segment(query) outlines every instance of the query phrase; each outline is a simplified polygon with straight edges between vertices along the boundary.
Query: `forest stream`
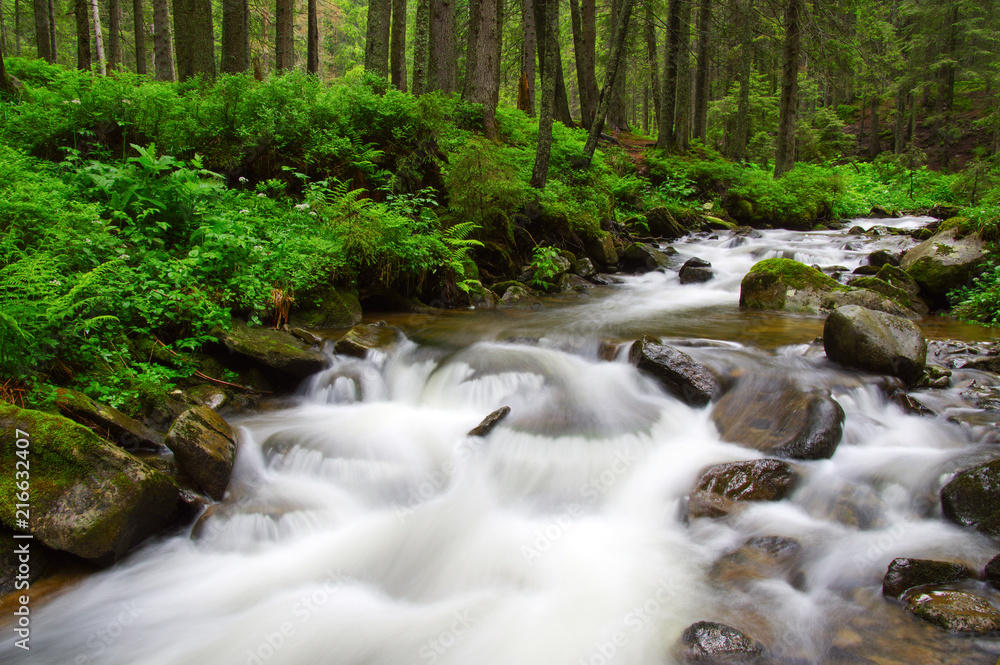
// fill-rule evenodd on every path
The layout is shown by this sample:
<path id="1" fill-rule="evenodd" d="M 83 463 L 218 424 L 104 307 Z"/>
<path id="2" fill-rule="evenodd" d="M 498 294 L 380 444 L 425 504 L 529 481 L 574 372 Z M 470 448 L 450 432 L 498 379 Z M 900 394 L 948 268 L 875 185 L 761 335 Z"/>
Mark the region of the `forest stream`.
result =
<path id="1" fill-rule="evenodd" d="M 688 625 L 711 620 L 737 628 L 764 646 L 763 663 L 994 664 L 1000 652 L 997 638 L 956 636 L 915 618 L 881 591 L 887 565 L 898 556 L 961 562 L 979 571 L 998 551 L 990 538 L 942 519 L 938 493 L 954 472 L 992 458 L 997 425 L 966 425 L 949 417 L 974 408 L 965 389 L 998 384 L 997 375 L 954 368 L 948 387 L 910 392 L 933 413 L 914 415 L 887 399 L 882 378 L 840 368 L 827 360 L 820 342 L 824 316 L 743 311 L 738 306 L 741 279 L 756 261 L 777 256 L 851 272 L 876 248 L 898 251 L 915 244 L 908 236 L 771 230 L 753 237 L 701 234 L 673 244 L 681 260 L 696 256 L 711 262 L 715 277 L 706 283 L 682 285 L 674 271 L 619 277 L 616 285 L 551 299 L 534 311 L 462 311 L 382 317 L 402 331 L 393 347 L 361 359 L 337 355 L 286 404 L 230 418 L 241 443 L 229 492 L 188 531 L 148 543 L 111 569 L 88 577 L 34 608 L 31 652 L 0 646 L 3 664 L 208 665 L 658 665 L 677 662 L 676 644 Z M 678 347 L 717 373 L 753 385 L 761 398 L 787 384 L 828 389 L 846 414 L 841 443 L 830 459 L 796 462 L 802 479 L 783 500 L 754 502 L 724 519 L 689 518 L 687 497 L 709 465 L 763 458 L 763 453 L 721 439 L 709 407 L 688 407 L 628 361 L 629 344 L 645 334 Z M 950 349 L 993 341 L 999 331 L 926 316 L 918 322 L 930 342 L 929 359 L 943 364 Z M 484 437 L 467 435 L 487 414 L 507 405 L 511 412 Z M 960 585 L 1000 606 L 1000 592 L 974 578 Z M 919 227 L 929 218 L 853 221 L 855 225 Z"/>

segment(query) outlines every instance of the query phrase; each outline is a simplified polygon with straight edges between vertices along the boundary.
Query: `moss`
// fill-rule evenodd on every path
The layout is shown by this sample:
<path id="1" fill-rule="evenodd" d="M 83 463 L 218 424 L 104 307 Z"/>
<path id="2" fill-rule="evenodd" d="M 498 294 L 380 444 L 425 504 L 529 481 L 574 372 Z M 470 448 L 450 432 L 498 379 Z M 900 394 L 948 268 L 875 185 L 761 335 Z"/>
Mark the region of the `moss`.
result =
<path id="1" fill-rule="evenodd" d="M 747 275 L 758 274 L 773 275 L 779 278 L 783 283 L 792 288 L 797 289 L 811 288 L 819 291 L 846 290 L 845 286 L 816 269 L 794 260 L 782 258 L 772 258 L 763 260 L 755 264 Z"/>
<path id="2" fill-rule="evenodd" d="M 881 294 L 892 300 L 903 307 L 910 309 L 914 308 L 912 302 L 906 292 L 877 277 L 865 276 L 867 277 L 860 277 L 850 280 L 848 286 L 855 288 L 867 289 Z"/>

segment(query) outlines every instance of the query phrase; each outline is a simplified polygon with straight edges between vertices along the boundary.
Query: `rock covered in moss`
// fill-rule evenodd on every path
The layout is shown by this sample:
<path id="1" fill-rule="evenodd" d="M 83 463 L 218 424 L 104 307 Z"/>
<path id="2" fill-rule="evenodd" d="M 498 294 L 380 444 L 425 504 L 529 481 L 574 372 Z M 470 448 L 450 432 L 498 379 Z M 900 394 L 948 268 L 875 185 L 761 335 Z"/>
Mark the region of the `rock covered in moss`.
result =
<path id="1" fill-rule="evenodd" d="M 665 271 L 676 266 L 679 263 L 665 252 L 657 249 L 649 244 L 636 242 L 625 248 L 621 255 L 619 262 L 619 267 L 623 272 L 638 273 L 645 273 L 659 270 Z"/>
<path id="2" fill-rule="evenodd" d="M 740 307 L 757 310 L 782 310 L 796 312 L 819 313 L 822 296 L 833 291 L 847 291 L 846 287 L 814 268 L 790 259 L 773 258 L 760 261 L 754 265 L 741 282 Z"/>
<path id="3" fill-rule="evenodd" d="M 8 527 L 20 530 L 16 508 L 15 464 L 17 451 L 26 449 L 30 468 L 30 513 L 27 530 L 48 547 L 68 552 L 103 565 L 116 561 L 145 539 L 177 523 L 184 515 L 180 491 L 172 480 L 86 428 L 60 416 L 0 404 L 0 430 L 10 434 L 0 438 L 0 520 Z M 28 448 L 17 447 L 16 431 L 27 433 Z"/>
<path id="4" fill-rule="evenodd" d="M 217 337 L 232 353 L 284 374 L 301 379 L 317 372 L 326 367 L 327 359 L 321 352 L 310 348 L 291 335 L 281 331 L 256 327 L 252 328 L 236 320 L 230 330 L 217 332 Z"/>
<path id="5" fill-rule="evenodd" d="M 157 449 L 162 447 L 164 439 L 163 435 L 150 429 L 144 425 L 114 408 L 100 403 L 77 391 L 66 388 L 58 388 L 56 394 L 56 405 L 69 418 L 93 430 L 104 438 L 115 443 L 128 450 L 141 449 Z"/>
<path id="6" fill-rule="evenodd" d="M 645 214 L 645 220 L 651 236 L 667 239 L 677 239 L 682 237 L 687 234 L 688 230 L 680 223 L 675 218 L 666 208 L 660 206 L 648 210 Z"/>
<path id="7" fill-rule="evenodd" d="M 629 351 L 629 360 L 641 370 L 654 376 L 667 391 L 687 404 L 698 407 L 707 405 L 719 390 L 719 386 L 712 373 L 703 365 L 676 348 L 661 344 L 648 335 L 634 343 Z"/>
<path id="8" fill-rule="evenodd" d="M 166 445 L 172 450 L 179 465 L 191 478 L 199 489 L 215 500 L 221 500 L 229 483 L 237 449 L 236 437 L 231 428 L 214 410 L 206 406 L 197 406 L 186 411 L 175 420 L 166 437 Z"/>
<path id="9" fill-rule="evenodd" d="M 615 248 L 614 242 L 611 236 L 607 233 L 603 233 L 599 236 L 585 239 L 585 249 L 587 254 L 593 261 L 598 266 L 603 269 L 607 269 L 612 268 L 618 264 L 619 260 L 619 256 Z"/>
<path id="10" fill-rule="evenodd" d="M 349 328 L 361 322 L 362 316 L 362 310 L 357 292 L 352 290 L 340 289 L 333 287 L 326 287 L 318 290 L 315 294 L 301 296 L 290 316 L 290 325 L 308 328 Z"/>
<path id="11" fill-rule="evenodd" d="M 899 266 L 900 262 L 900 256 L 885 249 L 880 249 L 872 252 L 867 256 L 868 265 L 880 267 L 886 265 Z"/>
<path id="12" fill-rule="evenodd" d="M 917 587 L 933 584 L 947 584 L 961 581 L 972 577 L 972 571 L 963 564 L 922 559 L 902 558 L 896 558 L 889 565 L 883 580 L 883 595 L 899 598 L 906 592 Z"/>
<path id="13" fill-rule="evenodd" d="M 913 320 L 921 318 L 918 313 L 899 304 L 882 294 L 868 289 L 860 288 L 847 291 L 832 291 L 821 298 L 820 310 L 824 312 L 831 312 L 842 306 L 854 305 L 896 316 Z"/>
<path id="14" fill-rule="evenodd" d="M 926 362 L 927 344 L 922 332 L 913 322 L 903 318 L 853 305 L 836 308 L 826 319 L 823 336 L 826 355 L 832 361 L 844 366 L 898 377 L 910 385 L 915 385 L 922 375 Z"/>
<path id="15" fill-rule="evenodd" d="M 940 493 L 943 514 L 951 521 L 964 526 L 972 526 L 982 530 L 989 525 L 991 518 L 995 521 L 1000 515 L 1000 459 L 973 467 L 958 473 L 942 489 Z"/>
<path id="16" fill-rule="evenodd" d="M 920 286 L 923 292 L 936 305 L 947 305 L 946 297 L 948 292 L 969 282 L 976 273 L 985 263 L 988 253 L 981 239 L 973 234 L 962 236 L 957 224 L 923 242 L 905 253 L 900 265 Z"/>
<path id="17" fill-rule="evenodd" d="M 334 350 L 337 354 L 353 356 L 359 358 L 364 358 L 371 350 L 383 351 L 394 345 L 399 334 L 399 330 L 380 321 L 372 324 L 361 324 L 353 327 L 335 343 Z"/>
<path id="18" fill-rule="evenodd" d="M 508 287 L 497 305 L 497 309 L 537 309 L 543 307 L 543 303 L 537 296 L 533 290 L 524 286 L 517 285 Z"/>
<path id="19" fill-rule="evenodd" d="M 934 591 L 934 592 L 914 594 L 907 603 L 907 610 L 915 616 L 931 624 L 950 632 L 962 633 L 983 634 L 1000 631 L 1000 612 L 984 598 L 970 593 L 959 591 Z"/>
<path id="20" fill-rule="evenodd" d="M 849 287 L 857 289 L 866 289 L 881 294 L 906 309 L 914 309 L 910 296 L 903 290 L 894 286 L 877 276 L 864 276 L 851 279 L 848 283 Z"/>

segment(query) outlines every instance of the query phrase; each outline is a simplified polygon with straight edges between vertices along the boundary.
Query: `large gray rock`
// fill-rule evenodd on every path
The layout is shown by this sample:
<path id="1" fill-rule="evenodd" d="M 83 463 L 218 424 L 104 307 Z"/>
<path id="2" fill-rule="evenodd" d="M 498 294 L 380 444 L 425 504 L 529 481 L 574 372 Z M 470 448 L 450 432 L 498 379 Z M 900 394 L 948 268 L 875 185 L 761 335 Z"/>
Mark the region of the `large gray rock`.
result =
<path id="1" fill-rule="evenodd" d="M 961 236 L 959 227 L 955 226 L 933 236 L 905 253 L 900 265 L 920 286 L 924 295 L 936 305 L 947 305 L 946 296 L 948 292 L 969 282 L 985 263 L 988 253 L 981 239 L 974 234 Z"/>
<path id="2" fill-rule="evenodd" d="M 218 332 L 217 337 L 231 352 L 251 360 L 278 372 L 300 379 L 311 375 L 325 368 L 327 364 L 327 358 L 320 352 L 310 348 L 291 335 L 280 331 L 258 327 L 251 328 L 239 321 L 235 321 L 231 330 Z"/>
<path id="3" fill-rule="evenodd" d="M 760 662 L 764 654 L 764 647 L 758 642 L 736 629 L 721 623 L 701 621 L 688 627 L 681 636 L 679 647 L 681 663 L 690 664 L 737 665 Z"/>
<path id="4" fill-rule="evenodd" d="M 799 459 L 820 459 L 832 456 L 842 437 L 844 416 L 843 408 L 824 391 L 804 392 L 789 382 L 761 380 L 745 380 L 721 397 L 714 407 L 712 417 L 723 440 L 751 447 L 770 455 Z"/>
<path id="5" fill-rule="evenodd" d="M 53 549 L 62 550 L 103 565 L 112 563 L 148 537 L 176 524 L 184 515 L 180 491 L 170 478 L 148 466 L 115 445 L 100 438 L 88 429 L 61 416 L 0 404 L 0 455 L 0 520 L 8 528 L 32 533 L 35 538 Z M 27 457 L 30 464 L 30 513 L 25 528 L 16 510 L 15 468 L 18 450 L 28 450 Z M 27 433 L 28 448 L 17 447 L 18 431 Z"/>
<path id="6" fill-rule="evenodd" d="M 602 232 L 601 236 L 585 238 L 585 248 L 587 256 L 591 258 L 598 267 L 605 270 L 613 267 L 617 265 L 619 261 L 619 255 L 615 248 L 614 242 L 611 235 Z"/>
<path id="7" fill-rule="evenodd" d="M 838 308 L 827 317 L 824 327 L 824 348 L 829 359 L 844 366 L 898 377 L 910 385 L 916 384 L 922 376 L 926 362 L 927 343 L 919 328 L 913 322 L 903 318 L 853 305 Z"/>
<path id="8" fill-rule="evenodd" d="M 957 474 L 942 489 L 940 495 L 943 514 L 947 519 L 964 526 L 972 526 L 989 534 L 1000 517 L 1000 459 L 973 467 Z"/>
<path id="9" fill-rule="evenodd" d="M 56 392 L 56 406 L 69 418 L 91 429 L 104 438 L 117 444 L 126 449 L 159 449 L 163 444 L 163 435 L 150 429 L 144 425 L 114 408 L 100 403 L 77 391 L 66 388 L 59 388 Z"/>
<path id="10" fill-rule="evenodd" d="M 693 257 L 685 262 L 679 271 L 679 277 L 681 284 L 698 283 L 706 282 L 714 278 L 715 274 L 711 267 L 711 263 L 698 257 Z"/>
<path id="11" fill-rule="evenodd" d="M 864 288 L 858 288 L 848 291 L 834 291 L 822 296 L 820 302 L 820 312 L 831 312 L 842 306 L 853 305 L 903 318 L 914 319 L 921 318 L 920 314 L 894 301 L 888 297 L 875 291 Z"/>
<path id="12" fill-rule="evenodd" d="M 883 595 L 900 598 L 910 589 L 931 584 L 945 584 L 957 582 L 970 578 L 974 574 L 965 564 L 921 559 L 896 558 L 889 565 L 883 581 Z"/>
<path id="13" fill-rule="evenodd" d="M 186 411 L 175 420 L 166 437 L 166 445 L 172 450 L 179 465 L 191 478 L 197 487 L 215 500 L 221 500 L 229 483 L 234 463 L 237 446 L 236 438 L 230 426 L 212 409 L 206 406 L 196 406 Z"/>
<path id="14" fill-rule="evenodd" d="M 543 307 L 542 301 L 536 296 L 534 291 L 526 287 L 514 285 L 507 288 L 497 305 L 497 309 L 518 309 L 523 310 L 538 309 Z"/>
<path id="15" fill-rule="evenodd" d="M 985 599 L 974 594 L 958 591 L 934 591 L 934 592 L 914 594 L 910 599 L 906 609 L 919 618 L 949 632 L 982 634 L 1000 631 L 1000 613 Z"/>
<path id="16" fill-rule="evenodd" d="M 719 389 L 718 384 L 711 372 L 703 365 L 676 348 L 661 344 L 648 335 L 632 344 L 629 353 L 629 360 L 640 369 L 654 376 L 666 390 L 689 405 L 699 407 L 708 404 Z"/>
<path id="17" fill-rule="evenodd" d="M 399 332 L 397 328 L 387 325 L 384 321 L 371 324 L 363 324 L 354 326 L 334 344 L 334 351 L 338 354 L 363 358 L 372 350 L 384 350 L 393 345 Z"/>
<path id="18" fill-rule="evenodd" d="M 665 270 L 675 267 L 678 262 L 659 250 L 647 244 L 635 242 L 626 247 L 621 256 L 619 262 L 620 269 L 626 272 L 637 273 L 642 273 L 660 270 Z"/>

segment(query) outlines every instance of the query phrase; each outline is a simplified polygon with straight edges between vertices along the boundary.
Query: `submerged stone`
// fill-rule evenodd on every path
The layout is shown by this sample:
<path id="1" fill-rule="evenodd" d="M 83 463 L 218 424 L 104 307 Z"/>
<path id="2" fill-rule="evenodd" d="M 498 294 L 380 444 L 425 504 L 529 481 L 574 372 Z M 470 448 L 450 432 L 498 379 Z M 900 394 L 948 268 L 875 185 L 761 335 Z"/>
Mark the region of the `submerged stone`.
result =
<path id="1" fill-rule="evenodd" d="M 982 634 L 1000 631 L 1000 612 L 984 598 L 970 593 L 959 591 L 936 591 L 916 594 L 907 603 L 907 610 L 917 617 L 931 624 L 950 632 Z"/>

